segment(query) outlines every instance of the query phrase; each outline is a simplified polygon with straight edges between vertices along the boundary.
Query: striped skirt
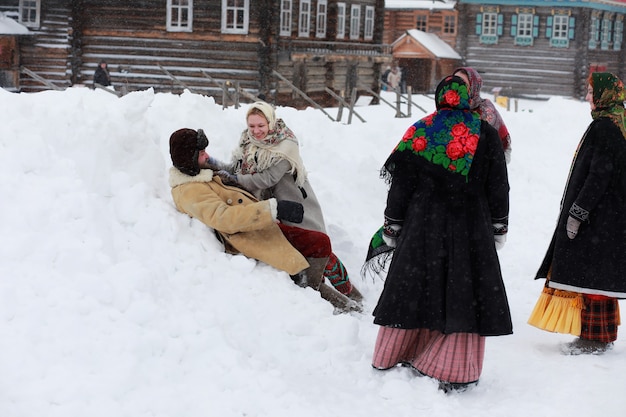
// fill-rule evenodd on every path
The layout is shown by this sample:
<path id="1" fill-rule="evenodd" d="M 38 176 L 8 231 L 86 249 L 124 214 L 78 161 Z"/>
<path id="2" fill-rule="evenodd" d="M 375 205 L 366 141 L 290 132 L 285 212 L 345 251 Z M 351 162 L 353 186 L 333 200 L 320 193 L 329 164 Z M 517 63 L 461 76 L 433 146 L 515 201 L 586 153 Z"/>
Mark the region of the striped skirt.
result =
<path id="1" fill-rule="evenodd" d="M 478 381 L 482 371 L 485 347 L 485 337 L 476 334 L 466 333 L 455 333 L 446 335 L 438 331 L 423 329 L 403 329 L 387 327 L 380 327 L 373 357 L 372 366 L 377 369 L 389 369 L 399 364 L 409 364 L 423 374 L 441 381 L 456 383 L 468 383 Z"/>

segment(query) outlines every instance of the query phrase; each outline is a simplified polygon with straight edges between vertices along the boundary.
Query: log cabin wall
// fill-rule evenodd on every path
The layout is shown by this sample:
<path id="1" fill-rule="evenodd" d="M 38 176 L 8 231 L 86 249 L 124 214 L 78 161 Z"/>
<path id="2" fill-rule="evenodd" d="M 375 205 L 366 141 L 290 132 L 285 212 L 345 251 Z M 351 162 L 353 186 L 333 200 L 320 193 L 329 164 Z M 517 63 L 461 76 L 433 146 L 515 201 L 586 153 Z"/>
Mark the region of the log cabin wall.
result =
<path id="1" fill-rule="evenodd" d="M 204 74 L 220 82 L 238 82 L 244 90 L 259 91 L 258 25 L 250 24 L 248 35 L 226 34 L 221 33 L 222 0 L 194 0 L 192 31 L 169 31 L 166 24 L 167 0 L 131 1 L 120 0 L 104 2 L 97 0 L 83 0 L 83 25 L 81 59 L 79 82 L 90 83 L 98 63 L 103 59 L 108 63 L 113 83 L 128 91 L 140 90 L 151 88 L 158 92 L 182 92 L 185 87 L 171 78 L 162 67 L 196 93 L 220 96 L 222 90 Z M 251 1 L 252 7 L 261 7 L 264 1 Z"/>
<path id="2" fill-rule="evenodd" d="M 598 68 L 614 72 L 620 77 L 624 77 L 624 46 L 621 40 L 602 46 L 590 47 L 590 34 L 592 30 L 592 16 L 600 12 L 600 20 L 605 15 L 614 23 L 623 20 L 623 14 L 601 11 L 591 6 L 581 7 L 563 7 L 563 3 L 545 2 L 554 4 L 545 7 L 529 5 L 542 2 L 523 2 L 525 6 L 513 5 L 509 2 L 490 2 L 486 5 L 476 1 L 461 1 L 457 6 L 459 13 L 459 35 L 458 50 L 464 58 L 466 65 L 474 67 L 482 74 L 484 91 L 491 91 L 495 88 L 503 88 L 503 94 L 516 95 L 557 95 L 583 98 L 586 91 L 586 80 L 591 69 Z M 525 44 L 521 44 L 515 35 L 516 29 L 515 19 L 521 12 L 533 15 L 532 29 L 533 37 Z M 553 27 L 550 23 L 556 16 L 566 16 L 569 36 L 557 45 L 551 34 Z M 480 33 L 482 25 L 481 18 L 488 12 L 497 17 L 498 36 L 485 37 Z"/>
<path id="3" fill-rule="evenodd" d="M 255 95 L 262 94 L 279 104 L 307 105 L 272 73 L 276 70 L 308 94 L 326 104 L 332 101 L 325 91 L 326 86 L 340 93 L 360 84 L 377 90 L 381 62 L 391 59 L 390 51 L 382 46 L 384 0 L 363 0 L 356 2 L 341 2 L 322 0 L 301 0 L 286 2 L 279 0 L 249 0 L 246 11 L 247 27 L 238 33 L 225 33 L 222 27 L 224 0 L 197 0 L 193 2 L 192 14 L 182 27 L 168 23 L 168 0 L 39 0 L 41 25 L 30 28 L 33 34 L 22 43 L 22 64 L 62 87 L 81 84 L 91 86 L 94 72 L 100 61 L 107 61 L 113 85 L 124 92 L 153 88 L 157 92 L 182 92 L 186 87 L 195 92 L 213 96 L 220 102 L 221 88 L 212 81 L 233 83 Z M 281 8 L 291 3 L 291 31 L 281 33 Z M 21 82 L 21 91 L 39 91 L 47 87 L 23 75 Z M 302 6 L 308 6 L 310 21 L 309 31 L 304 34 L 300 27 Z M 339 4 L 344 10 L 345 36 L 338 36 Z M 318 18 L 320 9 L 325 11 L 325 34 L 318 33 Z M 19 0 L 8 0 L 9 4 L 1 6 L 15 14 L 19 13 Z M 356 21 L 352 19 L 354 13 L 361 15 Z"/>
<path id="4" fill-rule="evenodd" d="M 327 2 L 326 31 L 321 34 L 317 32 L 319 25 L 317 11 L 314 7 L 311 12 L 311 23 L 309 32 L 300 33 L 298 14 L 300 10 L 300 1 L 293 1 L 291 25 L 281 31 L 280 14 L 275 22 L 274 29 L 278 42 L 274 51 L 277 71 L 319 103 L 328 106 L 338 104 L 324 89 L 328 88 L 348 98 L 353 88 L 357 88 L 360 94 L 366 92 L 364 87 L 378 91 L 382 64 L 391 61 L 391 48 L 382 44 L 384 0 L 364 0 L 356 2 L 339 2 L 331 1 Z M 277 102 L 286 103 L 298 107 L 305 105 L 303 99 L 292 91 L 286 83 L 279 81 L 275 85 L 274 93 Z M 368 36 L 366 26 L 368 9 L 374 19 Z M 361 16 L 357 24 L 351 18 L 353 7 L 357 7 Z M 281 12 L 281 1 L 276 1 L 276 10 Z M 311 1 L 312 6 L 318 2 Z"/>
<path id="5" fill-rule="evenodd" d="M 394 42 L 408 30 L 415 29 L 421 30 L 428 33 L 434 33 L 453 48 L 456 48 L 458 20 L 458 12 L 454 9 L 450 10 L 442 9 L 410 9 L 386 9 L 384 15 L 384 34 L 383 43 L 390 44 Z"/>
<path id="6" fill-rule="evenodd" d="M 25 67 L 50 81 L 61 88 L 72 86 L 72 46 L 73 38 L 71 4 L 70 0 L 48 0 L 41 3 L 40 10 L 39 22 L 23 23 L 31 30 L 31 35 L 19 36 L 18 44 L 20 60 L 19 65 Z M 18 91 L 31 92 L 46 90 L 49 88 L 25 74 L 20 73 Z M 3 0 L 0 10 L 19 21 L 19 0 Z"/>

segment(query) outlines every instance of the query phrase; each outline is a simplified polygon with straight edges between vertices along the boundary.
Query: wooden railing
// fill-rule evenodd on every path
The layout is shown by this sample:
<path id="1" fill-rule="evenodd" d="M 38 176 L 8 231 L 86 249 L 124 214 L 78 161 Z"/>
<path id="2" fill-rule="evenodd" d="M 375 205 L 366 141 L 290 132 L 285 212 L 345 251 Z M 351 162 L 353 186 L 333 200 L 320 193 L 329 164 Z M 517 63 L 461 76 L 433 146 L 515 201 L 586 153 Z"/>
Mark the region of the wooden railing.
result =
<path id="1" fill-rule="evenodd" d="M 298 52 L 304 52 L 320 54 L 364 55 L 387 55 L 391 56 L 391 45 L 385 44 L 368 44 L 352 42 L 333 42 L 286 39 L 279 41 L 278 45 L 280 51 Z"/>

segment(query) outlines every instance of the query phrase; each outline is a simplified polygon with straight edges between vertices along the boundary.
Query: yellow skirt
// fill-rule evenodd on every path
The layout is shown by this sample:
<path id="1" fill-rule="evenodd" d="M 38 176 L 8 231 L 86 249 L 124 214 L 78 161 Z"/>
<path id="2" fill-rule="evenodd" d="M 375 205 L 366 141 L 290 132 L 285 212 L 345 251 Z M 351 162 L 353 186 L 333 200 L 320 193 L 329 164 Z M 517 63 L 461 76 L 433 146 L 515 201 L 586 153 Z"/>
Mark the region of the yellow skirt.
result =
<path id="1" fill-rule="evenodd" d="M 547 281 L 528 321 L 529 324 L 543 330 L 579 336 L 581 332 L 581 316 L 584 305 L 583 295 L 579 293 L 553 289 L 547 287 Z"/>

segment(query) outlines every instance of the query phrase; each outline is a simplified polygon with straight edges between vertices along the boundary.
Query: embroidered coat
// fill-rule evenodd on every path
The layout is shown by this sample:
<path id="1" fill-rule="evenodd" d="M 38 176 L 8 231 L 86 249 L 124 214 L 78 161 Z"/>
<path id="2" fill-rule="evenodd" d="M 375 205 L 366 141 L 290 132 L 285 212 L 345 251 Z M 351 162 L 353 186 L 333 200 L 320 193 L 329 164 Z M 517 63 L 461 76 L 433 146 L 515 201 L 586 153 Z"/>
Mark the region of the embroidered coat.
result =
<path id="1" fill-rule="evenodd" d="M 466 167 L 465 163 L 447 169 L 433 162 L 444 160 L 444 155 L 422 157 L 409 150 L 393 153 L 384 164 L 391 177 L 391 187 L 388 194 L 385 218 L 402 221 L 402 226 L 380 298 L 374 312 L 374 324 L 407 329 L 425 328 L 445 333 L 475 333 L 485 336 L 501 335 L 513 333 L 508 303 L 494 242 L 493 223 L 508 222 L 508 196 L 509 188 L 505 158 L 497 132 L 486 121 L 479 121 L 473 129 L 480 130 L 471 165 L 465 177 L 457 172 Z M 419 142 L 424 140 L 418 128 L 411 145 L 413 149 L 427 149 Z M 440 137 L 442 132 L 436 131 L 427 136 Z M 463 110 L 468 114 L 469 105 L 465 99 Z M 430 116 L 424 119 L 427 126 L 433 120 Z"/>
<path id="2" fill-rule="evenodd" d="M 169 181 L 174 202 L 178 210 L 201 221 L 209 227 L 213 228 L 229 253 L 239 253 L 264 262 L 291 275 L 298 273 L 309 266 L 305 258 L 289 243 L 276 223 L 276 199 L 259 201 L 251 194 L 239 188 L 224 185 L 218 176 L 213 176 L 213 170 L 204 169 L 196 176 L 185 175 L 175 168 L 171 168 Z"/>
<path id="3" fill-rule="evenodd" d="M 626 141 L 619 128 L 607 116 L 593 120 L 581 141 L 566 187 L 556 228 L 544 259 L 535 278 L 546 278 L 551 268 L 550 287 L 591 294 L 599 294 L 626 299 Z M 571 240 L 567 237 L 565 224 L 570 213 L 582 221 L 575 239 Z"/>

